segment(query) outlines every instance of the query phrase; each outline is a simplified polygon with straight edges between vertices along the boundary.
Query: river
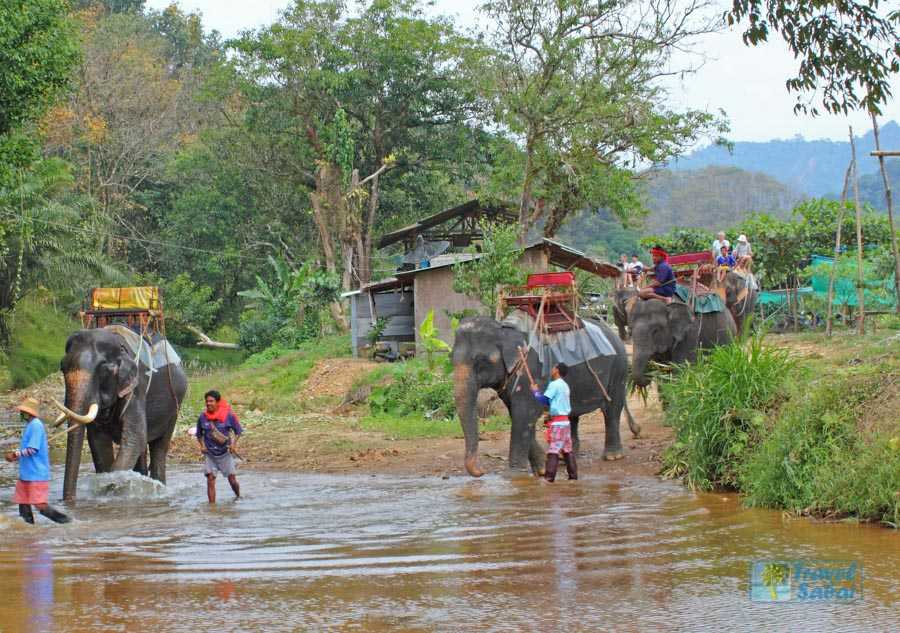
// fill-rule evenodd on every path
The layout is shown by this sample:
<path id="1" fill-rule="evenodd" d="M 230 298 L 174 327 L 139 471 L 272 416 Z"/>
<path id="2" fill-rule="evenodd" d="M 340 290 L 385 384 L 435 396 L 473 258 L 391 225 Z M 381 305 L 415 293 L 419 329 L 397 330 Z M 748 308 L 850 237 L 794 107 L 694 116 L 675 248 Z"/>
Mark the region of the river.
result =
<path id="1" fill-rule="evenodd" d="M 462 478 L 310 475 L 246 470 L 239 474 L 245 498 L 236 502 L 220 477 L 218 505 L 206 505 L 204 483 L 194 468 L 175 467 L 166 488 L 132 474 L 82 475 L 74 524 L 57 527 L 39 516 L 36 528 L 22 524 L 11 501 L 11 468 L 0 469 L 0 632 L 27 631 L 495 631 L 900 631 L 900 535 L 894 530 L 846 524 L 825 524 L 786 518 L 779 512 L 743 509 L 735 495 L 690 493 L 676 483 L 638 476 L 590 476 L 578 482 L 549 485 L 524 477 Z M 755 559 L 836 559 L 857 561 L 865 569 L 863 598 L 851 603 L 762 603 L 750 601 L 749 565 Z M 61 473 L 55 472 L 52 496 L 59 498 Z"/>

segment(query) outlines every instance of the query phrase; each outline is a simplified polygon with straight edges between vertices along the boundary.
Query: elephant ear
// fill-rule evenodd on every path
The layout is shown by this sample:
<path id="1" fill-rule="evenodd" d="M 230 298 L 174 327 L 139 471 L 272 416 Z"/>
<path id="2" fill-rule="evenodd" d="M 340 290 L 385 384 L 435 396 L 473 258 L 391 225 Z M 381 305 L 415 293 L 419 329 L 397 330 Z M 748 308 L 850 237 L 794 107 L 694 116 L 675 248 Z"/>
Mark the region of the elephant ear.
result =
<path id="1" fill-rule="evenodd" d="M 123 346 L 121 350 L 116 372 L 118 384 L 118 396 L 121 398 L 131 394 L 138 385 L 139 380 L 137 363 L 131 355 L 127 347 Z"/>
<path id="2" fill-rule="evenodd" d="M 688 335 L 691 327 L 694 325 L 694 317 L 689 306 L 683 303 L 677 302 L 673 302 L 668 307 L 668 313 L 669 327 L 675 347 L 684 342 Z"/>
<path id="3" fill-rule="evenodd" d="M 525 347 L 525 353 L 528 353 L 527 345 L 520 331 L 513 327 L 507 326 L 502 326 L 501 331 L 501 335 L 500 348 L 506 372 L 509 372 L 519 360 L 519 346 Z"/>

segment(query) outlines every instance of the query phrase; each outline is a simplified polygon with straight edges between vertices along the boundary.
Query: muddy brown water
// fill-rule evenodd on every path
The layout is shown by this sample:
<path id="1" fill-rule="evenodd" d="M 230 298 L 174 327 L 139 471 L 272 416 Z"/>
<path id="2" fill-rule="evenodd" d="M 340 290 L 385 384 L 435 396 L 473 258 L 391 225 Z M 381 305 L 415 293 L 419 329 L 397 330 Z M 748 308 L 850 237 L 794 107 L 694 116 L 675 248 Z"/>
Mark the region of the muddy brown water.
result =
<path id="1" fill-rule="evenodd" d="M 482 631 L 900 631 L 900 534 L 877 527 L 789 520 L 777 512 L 744 509 L 733 495 L 696 495 L 676 484 L 649 477 L 590 476 L 578 482 L 547 485 L 525 477 L 488 476 L 480 480 L 465 478 L 312 475 L 243 471 L 240 476 L 246 498 L 234 503 L 222 480 L 218 506 L 205 504 L 203 481 L 194 469 L 176 468 L 166 489 L 130 474 L 82 475 L 75 524 L 57 527 L 40 518 L 36 528 L 22 525 L 11 502 L 10 469 L 0 469 L 0 631 Z M 753 603 L 749 597 L 749 565 L 755 559 L 852 559 L 865 566 L 864 597 L 851 604 Z M 61 476 L 57 471 L 52 495 L 59 496 Z"/>

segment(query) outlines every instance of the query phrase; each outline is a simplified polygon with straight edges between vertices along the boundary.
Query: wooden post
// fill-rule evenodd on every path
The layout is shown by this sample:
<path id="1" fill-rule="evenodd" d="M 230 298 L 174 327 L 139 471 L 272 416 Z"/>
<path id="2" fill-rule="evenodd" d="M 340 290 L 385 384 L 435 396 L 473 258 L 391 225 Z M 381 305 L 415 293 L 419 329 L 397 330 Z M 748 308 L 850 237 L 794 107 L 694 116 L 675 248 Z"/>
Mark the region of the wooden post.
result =
<path id="1" fill-rule="evenodd" d="M 840 255 L 841 239 L 843 218 L 846 208 L 846 199 L 851 171 L 852 163 L 850 163 L 846 171 L 841 197 L 840 208 L 838 214 L 833 264 L 829 276 L 829 282 L 827 296 L 827 304 L 826 337 L 832 336 L 833 312 L 833 299 L 834 281 Z"/>
<path id="2" fill-rule="evenodd" d="M 885 165 L 884 157 L 890 153 L 882 152 L 880 147 L 879 130 L 875 114 L 873 112 L 872 117 L 875 146 L 876 150 L 885 191 L 885 195 L 891 238 L 892 251 L 895 265 L 895 311 L 900 315 L 900 255 L 898 255 L 898 247 L 896 233 L 894 226 L 893 217 L 892 192 Z"/>
<path id="3" fill-rule="evenodd" d="M 858 177 L 858 165 L 856 157 L 856 151 L 855 140 L 853 134 L 852 125 L 849 132 L 852 155 L 854 199 L 855 203 L 856 217 L 857 259 L 858 270 L 857 273 L 857 294 L 858 302 L 857 325 L 857 332 L 860 336 L 865 334 L 864 282 L 863 267 L 863 241 L 861 223 L 861 208 L 859 196 Z"/>

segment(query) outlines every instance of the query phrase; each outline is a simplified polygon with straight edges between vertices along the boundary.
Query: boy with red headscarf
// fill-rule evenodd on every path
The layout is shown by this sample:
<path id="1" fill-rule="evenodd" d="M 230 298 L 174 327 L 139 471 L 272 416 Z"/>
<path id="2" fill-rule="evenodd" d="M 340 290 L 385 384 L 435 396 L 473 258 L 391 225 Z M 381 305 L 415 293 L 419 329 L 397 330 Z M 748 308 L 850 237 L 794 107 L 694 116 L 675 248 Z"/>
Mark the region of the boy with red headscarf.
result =
<path id="1" fill-rule="evenodd" d="M 670 265 L 666 262 L 668 256 L 666 252 L 661 246 L 657 245 L 650 250 L 654 265 L 654 281 L 648 286 L 640 290 L 639 295 L 643 299 L 657 299 L 664 300 L 668 302 L 675 293 L 676 287 L 676 279 L 673 271 Z"/>

